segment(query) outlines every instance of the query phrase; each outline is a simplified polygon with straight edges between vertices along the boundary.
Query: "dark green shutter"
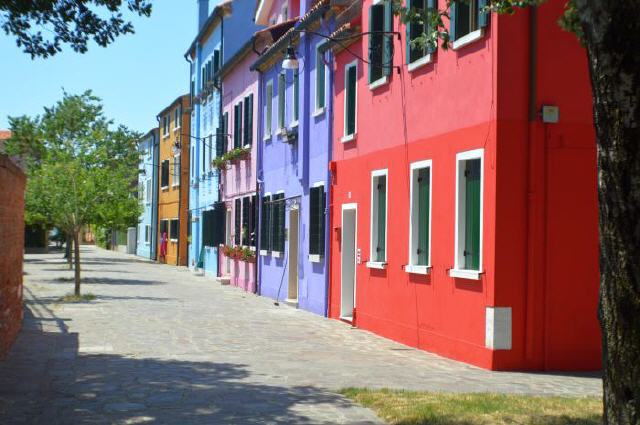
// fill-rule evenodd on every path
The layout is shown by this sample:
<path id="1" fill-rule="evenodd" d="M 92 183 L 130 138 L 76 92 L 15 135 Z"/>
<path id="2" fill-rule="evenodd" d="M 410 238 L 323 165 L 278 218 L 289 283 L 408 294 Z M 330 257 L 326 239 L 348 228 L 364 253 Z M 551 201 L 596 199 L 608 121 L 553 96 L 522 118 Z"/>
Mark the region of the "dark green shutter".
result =
<path id="1" fill-rule="evenodd" d="M 418 265 L 428 266 L 429 250 L 429 229 L 430 207 L 430 168 L 423 168 L 418 171 L 418 245 L 417 249 Z"/>
<path id="2" fill-rule="evenodd" d="M 258 208 L 257 201 L 258 203 L 258 197 L 254 194 L 251 198 L 251 204 L 250 227 L 250 246 L 256 247 L 257 237 L 257 228 L 258 218 L 257 214 Z"/>
<path id="3" fill-rule="evenodd" d="M 210 224 L 209 219 L 209 211 L 203 211 L 202 214 L 202 242 L 203 246 L 210 246 L 209 233 Z"/>
<path id="4" fill-rule="evenodd" d="M 369 17 L 368 28 L 369 33 L 368 40 L 368 59 L 370 63 L 368 65 L 368 81 L 369 83 L 373 82 L 374 76 L 374 67 L 373 63 L 375 58 L 374 49 L 376 36 L 372 33 L 374 29 L 374 24 L 373 26 L 374 18 L 374 13 L 376 5 L 373 5 L 369 7 L 368 19 Z"/>
<path id="5" fill-rule="evenodd" d="M 238 105 L 238 121 L 237 119 L 238 125 L 237 133 L 238 135 L 237 140 L 237 144 L 236 148 L 241 148 L 242 146 L 242 127 L 243 107 L 242 102 L 239 102 Z"/>
<path id="6" fill-rule="evenodd" d="M 427 20 L 424 24 L 425 34 L 429 35 L 431 31 L 432 14 L 437 12 L 436 0 L 427 0 L 427 9 L 428 11 L 427 16 Z M 427 44 L 426 49 L 427 53 L 430 54 L 435 52 L 437 47 L 437 39 L 435 40 L 436 45 Z"/>
<path id="7" fill-rule="evenodd" d="M 285 203 L 283 200 L 285 194 L 276 194 L 273 198 L 273 227 L 272 225 L 274 235 L 273 238 L 273 247 L 272 245 L 273 251 L 284 252 L 285 214 Z"/>
<path id="8" fill-rule="evenodd" d="M 393 50 L 394 36 L 391 34 L 384 34 L 383 37 L 383 75 L 390 75 L 393 68 Z M 393 15 L 392 0 L 384 0 L 384 32 L 393 32 Z"/>
<path id="9" fill-rule="evenodd" d="M 346 125 L 345 127 L 346 131 L 346 135 L 350 135 L 355 133 L 356 129 L 356 101 L 357 79 L 357 67 L 353 66 L 348 69 L 347 76 L 347 89 L 346 87 L 347 103 Z"/>
<path id="10" fill-rule="evenodd" d="M 412 62 L 412 54 L 411 43 L 413 30 L 415 25 L 412 21 L 408 21 L 405 25 L 405 45 L 406 43 L 405 49 L 406 63 L 409 64 Z M 406 0 L 406 7 L 408 12 L 410 12 L 413 5 L 412 0 Z"/>
<path id="11" fill-rule="evenodd" d="M 242 199 L 242 221 L 241 242 L 243 246 L 250 246 L 250 213 L 251 215 L 250 197 L 247 196 Z"/>
<path id="12" fill-rule="evenodd" d="M 214 208 L 211 212 L 211 217 L 213 218 L 209 221 L 212 223 L 212 231 L 211 229 L 212 237 L 212 242 L 211 246 L 218 246 L 226 242 L 226 204 L 223 202 L 217 202 L 214 204 Z"/>
<path id="13" fill-rule="evenodd" d="M 451 41 L 455 41 L 457 37 L 456 36 L 456 28 L 457 10 L 457 6 L 456 1 L 455 1 L 451 3 L 450 8 L 450 22 L 449 33 L 450 39 Z"/>
<path id="14" fill-rule="evenodd" d="M 245 145 L 251 145 L 253 141 L 253 94 L 251 94 L 245 98 L 245 142 L 244 140 Z"/>
<path id="15" fill-rule="evenodd" d="M 464 256 L 465 260 L 464 269 L 479 270 L 480 250 L 480 188 L 481 160 L 479 159 L 465 160 L 465 245 Z"/>
<path id="16" fill-rule="evenodd" d="M 278 79 L 278 128 L 285 128 L 285 89 L 285 75 L 281 73 Z"/>
<path id="17" fill-rule="evenodd" d="M 316 87 L 317 105 L 317 109 L 321 109 L 325 107 L 325 82 L 326 78 L 325 71 L 324 54 L 321 49 L 317 49 L 316 53 L 317 57 L 316 70 L 317 75 L 316 79 L 317 89 Z"/>
<path id="18" fill-rule="evenodd" d="M 481 28 L 487 26 L 489 14 L 483 11 L 487 4 L 486 0 L 477 0 L 478 10 L 478 15 L 477 19 L 478 28 Z"/>
<path id="19" fill-rule="evenodd" d="M 266 251 L 270 251 L 271 249 L 270 238 L 271 240 L 271 196 L 263 196 L 262 199 L 261 216 L 260 239 L 260 249 Z"/>
<path id="20" fill-rule="evenodd" d="M 326 200 L 324 186 L 320 186 L 318 192 L 318 198 L 319 196 L 318 205 L 318 212 L 317 214 L 319 222 L 318 227 L 318 255 L 324 255 L 325 237 L 325 224 L 326 216 L 325 218 Z"/>
<path id="21" fill-rule="evenodd" d="M 223 116 L 223 138 L 222 136 L 223 144 L 223 152 L 227 151 L 229 147 L 228 141 L 229 139 L 228 135 L 229 133 L 229 117 L 228 112 L 225 112 Z"/>
<path id="22" fill-rule="evenodd" d="M 386 212 L 387 208 L 386 189 L 387 182 L 386 181 L 386 176 L 380 176 L 377 180 L 378 201 L 377 205 L 378 211 L 378 219 L 377 228 L 378 232 L 376 252 L 376 261 L 383 262 L 386 258 Z"/>
<path id="23" fill-rule="evenodd" d="M 234 245 L 240 245 L 241 241 L 240 237 L 242 231 L 241 226 L 242 228 L 241 217 L 241 200 L 236 198 L 234 205 L 234 222 L 235 226 L 234 237 Z"/>
<path id="24" fill-rule="evenodd" d="M 250 131 L 249 122 L 249 100 L 248 96 L 244 98 L 244 109 L 243 136 L 243 140 L 241 144 L 242 146 L 250 144 L 249 143 L 249 135 Z"/>
<path id="25" fill-rule="evenodd" d="M 319 199 L 317 195 L 319 191 L 319 187 L 313 187 L 310 189 L 310 193 L 309 220 L 310 225 L 309 232 L 309 253 L 312 255 L 319 254 L 318 249 L 318 242 L 319 222 L 317 214 L 318 208 L 318 201 Z"/>
<path id="26" fill-rule="evenodd" d="M 299 75 L 298 70 L 294 70 L 294 79 L 293 102 L 293 119 L 294 121 L 298 121 L 299 115 Z"/>

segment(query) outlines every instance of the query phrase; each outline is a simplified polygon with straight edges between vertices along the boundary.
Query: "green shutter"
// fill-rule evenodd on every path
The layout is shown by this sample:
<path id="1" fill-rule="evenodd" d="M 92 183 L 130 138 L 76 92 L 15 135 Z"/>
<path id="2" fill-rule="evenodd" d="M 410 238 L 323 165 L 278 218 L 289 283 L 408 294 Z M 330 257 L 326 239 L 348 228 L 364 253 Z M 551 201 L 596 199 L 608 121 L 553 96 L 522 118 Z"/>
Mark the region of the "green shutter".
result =
<path id="1" fill-rule="evenodd" d="M 450 19 L 449 36 L 451 41 L 455 41 L 457 37 L 456 36 L 456 28 L 457 10 L 457 6 L 456 1 L 455 1 L 451 3 L 450 8 Z"/>
<path id="2" fill-rule="evenodd" d="M 235 227 L 234 234 L 234 245 L 240 245 L 241 241 L 240 237 L 242 231 L 241 212 L 241 208 L 242 208 L 240 199 L 236 199 L 234 205 L 234 223 Z"/>
<path id="3" fill-rule="evenodd" d="M 346 135 L 351 135 L 355 133 L 356 129 L 356 101 L 357 79 L 357 66 L 350 66 L 347 72 L 347 88 L 346 92 L 347 98 L 347 110 L 345 131 L 346 129 Z"/>
<path id="4" fill-rule="evenodd" d="M 318 195 L 319 187 L 312 187 L 310 190 L 309 223 L 310 223 L 309 234 L 309 253 L 313 255 L 314 254 L 319 254 L 318 249 L 319 240 L 318 242 L 319 224 L 318 211 L 319 207 L 318 203 L 319 199 Z"/>
<path id="5" fill-rule="evenodd" d="M 412 62 L 411 47 L 411 43 L 414 24 L 409 20 L 405 25 L 405 45 L 406 43 L 405 49 L 406 63 L 409 64 Z M 410 12 L 412 7 L 413 7 L 412 0 L 406 0 L 406 7 L 408 12 Z"/>
<path id="6" fill-rule="evenodd" d="M 251 215 L 250 197 L 248 196 L 242 199 L 242 221 L 241 238 L 241 242 L 243 246 L 249 246 L 251 237 L 250 232 L 250 213 Z"/>
<path id="7" fill-rule="evenodd" d="M 260 250 L 270 251 L 271 249 L 270 239 L 271 221 L 270 219 L 271 215 L 271 196 L 263 196 L 262 199 L 261 217 L 260 236 Z"/>
<path id="8" fill-rule="evenodd" d="M 391 34 L 385 34 L 383 37 L 383 75 L 390 75 L 393 69 L 393 50 L 394 36 Z M 393 32 L 393 9 L 391 0 L 384 0 L 384 32 Z"/>
<path id="9" fill-rule="evenodd" d="M 251 199 L 251 209 L 250 232 L 251 236 L 250 245 L 255 248 L 257 241 L 257 232 L 258 214 L 257 216 L 258 208 L 258 198 L 257 194 L 254 194 Z"/>
<path id="10" fill-rule="evenodd" d="M 211 230 L 212 235 L 211 242 L 211 246 L 217 247 L 218 246 L 225 243 L 226 239 L 225 231 L 226 227 L 225 223 L 226 219 L 226 204 L 223 202 L 217 202 L 214 204 L 214 208 L 211 212 L 212 219 L 210 221 L 212 229 Z"/>
<path id="11" fill-rule="evenodd" d="M 375 4 L 369 7 L 368 20 L 369 18 L 368 27 L 369 34 L 368 39 L 368 59 L 370 63 L 368 65 L 368 81 L 369 83 L 373 82 L 374 76 L 374 65 L 371 63 L 374 62 L 374 42 L 376 37 L 372 34 L 373 28 Z"/>
<path id="12" fill-rule="evenodd" d="M 285 75 L 280 73 L 278 80 L 278 128 L 285 128 Z"/>
<path id="13" fill-rule="evenodd" d="M 323 56 L 323 52 L 319 47 L 316 51 L 316 108 L 321 109 L 325 107 L 325 82 L 326 78 L 325 73 L 325 65 Z"/>
<path id="14" fill-rule="evenodd" d="M 238 127 L 237 132 L 237 143 L 236 148 L 241 148 L 242 146 L 242 127 L 243 107 L 242 102 L 239 102 L 237 106 L 238 106 L 238 116 L 237 123 Z"/>
<path id="15" fill-rule="evenodd" d="M 386 189 L 387 182 L 386 181 L 386 176 L 378 176 L 377 181 L 378 201 L 377 205 L 378 211 L 377 234 L 376 261 L 380 262 L 384 262 L 386 259 L 386 212 L 387 208 Z"/>
<path id="16" fill-rule="evenodd" d="M 279 197 L 280 201 L 278 207 L 278 218 L 279 240 L 278 238 L 279 244 L 278 249 L 280 252 L 284 252 L 285 240 L 285 203 L 283 200 L 285 194 L 280 194 Z"/>
<path id="17" fill-rule="evenodd" d="M 429 229 L 430 207 L 430 168 L 423 168 L 418 171 L 418 249 L 417 255 L 418 257 L 418 265 L 428 266 L 429 252 Z"/>
<path id="18" fill-rule="evenodd" d="M 480 194 L 481 188 L 480 175 L 481 159 L 465 160 L 465 245 L 464 256 L 465 260 L 464 269 L 479 270 L 480 262 Z"/>
<path id="19" fill-rule="evenodd" d="M 239 133 L 239 125 L 238 121 L 239 119 L 238 104 L 234 105 L 234 116 L 233 137 L 233 145 L 235 149 L 238 146 L 239 142 L 238 143 Z"/>
<path id="20" fill-rule="evenodd" d="M 477 0 L 478 9 L 478 13 L 477 20 L 478 28 L 481 28 L 487 26 L 489 13 L 484 12 L 483 10 L 486 6 L 488 1 L 484 0 Z"/>
<path id="21" fill-rule="evenodd" d="M 293 120 L 297 122 L 299 118 L 299 75 L 298 70 L 294 70 L 294 81 L 293 104 Z"/>
<path id="22" fill-rule="evenodd" d="M 253 141 L 253 94 L 251 94 L 246 98 L 246 102 L 249 105 L 245 105 L 245 116 L 247 117 L 246 124 L 245 133 L 246 135 L 245 140 L 245 144 L 251 145 Z"/>
<path id="23" fill-rule="evenodd" d="M 270 136 L 272 131 L 272 107 L 273 89 L 272 84 L 268 84 L 266 88 L 266 98 L 265 102 L 266 104 L 266 109 L 265 116 L 266 114 L 265 124 L 265 128 L 264 130 L 266 135 Z"/>
<path id="24" fill-rule="evenodd" d="M 318 254 L 323 255 L 325 250 L 325 226 L 326 218 L 325 214 L 326 204 L 326 198 L 324 186 L 321 186 L 318 191 L 319 200 L 318 203 L 318 218 L 319 222 L 318 227 Z"/>

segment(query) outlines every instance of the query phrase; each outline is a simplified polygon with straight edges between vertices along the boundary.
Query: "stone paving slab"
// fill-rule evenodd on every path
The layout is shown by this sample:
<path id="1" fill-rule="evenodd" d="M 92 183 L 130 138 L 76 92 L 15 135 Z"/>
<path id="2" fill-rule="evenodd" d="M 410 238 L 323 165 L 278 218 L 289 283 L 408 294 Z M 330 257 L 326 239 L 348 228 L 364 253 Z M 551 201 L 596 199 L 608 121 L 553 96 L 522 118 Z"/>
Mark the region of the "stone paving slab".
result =
<path id="1" fill-rule="evenodd" d="M 87 304 L 57 304 L 59 297 L 72 291 L 71 275 L 59 253 L 25 256 L 25 295 L 27 310 L 23 329 L 7 360 L 0 362 L 0 424 L 259 424 L 297 423 L 302 424 L 381 424 L 374 414 L 334 393 L 344 387 L 399 388 L 413 390 L 464 392 L 484 391 L 549 395 L 601 395 L 601 380 L 596 376 L 490 372 L 417 350 L 351 327 L 343 323 L 284 306 L 276 307 L 270 299 L 249 294 L 181 269 L 91 247 L 82 247 L 85 281 L 82 292 L 95 294 L 97 299 Z"/>

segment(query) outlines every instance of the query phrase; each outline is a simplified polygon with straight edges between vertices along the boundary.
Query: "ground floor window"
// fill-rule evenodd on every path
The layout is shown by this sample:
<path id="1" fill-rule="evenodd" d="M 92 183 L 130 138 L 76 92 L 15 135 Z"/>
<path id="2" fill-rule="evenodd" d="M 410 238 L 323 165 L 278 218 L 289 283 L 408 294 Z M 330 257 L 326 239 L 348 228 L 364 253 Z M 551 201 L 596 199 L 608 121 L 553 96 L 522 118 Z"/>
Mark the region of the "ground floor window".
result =
<path id="1" fill-rule="evenodd" d="M 179 238 L 179 221 L 176 217 L 176 219 L 171 219 L 170 222 L 169 235 L 169 239 L 174 242 L 178 240 Z"/>
<path id="2" fill-rule="evenodd" d="M 373 171 L 371 180 L 372 184 L 371 189 L 371 225 L 370 240 L 371 244 L 370 249 L 370 261 L 377 263 L 386 263 L 386 243 L 387 221 L 387 179 L 388 171 L 385 169 Z"/>
<path id="3" fill-rule="evenodd" d="M 457 157 L 456 206 L 456 235 L 455 270 L 481 271 L 483 202 L 482 198 L 483 186 L 483 149 L 459 153 Z"/>
<path id="4" fill-rule="evenodd" d="M 272 235 L 272 251 L 281 253 L 284 252 L 285 238 L 285 206 L 284 193 L 280 192 L 272 196 L 272 217 L 271 221 Z"/>
<path id="5" fill-rule="evenodd" d="M 149 225 L 145 225 L 145 238 L 144 240 L 145 244 L 149 244 L 150 242 L 151 226 Z"/>
<path id="6" fill-rule="evenodd" d="M 240 245 L 241 243 L 242 224 L 241 219 L 241 210 L 242 206 L 241 204 L 242 200 L 238 198 L 239 199 L 235 199 L 234 206 L 234 245 Z"/>
<path id="7" fill-rule="evenodd" d="M 411 164 L 410 199 L 410 218 L 409 241 L 409 266 L 417 266 L 426 267 L 430 265 L 431 202 L 431 160 L 416 162 Z"/>
<path id="8" fill-rule="evenodd" d="M 271 209 L 272 211 L 271 202 L 271 193 L 267 193 L 262 196 L 261 217 L 260 242 L 260 250 L 265 253 L 271 250 Z"/>
<path id="9" fill-rule="evenodd" d="M 319 183 L 310 188 L 309 211 L 309 255 L 314 256 L 324 255 L 325 239 L 325 209 L 326 201 L 324 183 Z"/>

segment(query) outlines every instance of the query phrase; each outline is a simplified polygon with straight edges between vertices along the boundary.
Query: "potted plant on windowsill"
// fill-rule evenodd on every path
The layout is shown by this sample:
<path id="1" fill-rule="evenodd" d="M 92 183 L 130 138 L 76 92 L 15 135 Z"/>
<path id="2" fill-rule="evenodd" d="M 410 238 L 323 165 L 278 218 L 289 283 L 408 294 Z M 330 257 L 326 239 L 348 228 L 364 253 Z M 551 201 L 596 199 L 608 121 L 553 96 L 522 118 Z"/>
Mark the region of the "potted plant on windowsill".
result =
<path id="1" fill-rule="evenodd" d="M 225 170 L 227 165 L 227 161 L 225 159 L 223 155 L 222 157 L 218 157 L 212 160 L 212 165 L 220 170 Z"/>
<path id="2" fill-rule="evenodd" d="M 256 257 L 254 251 L 253 251 L 249 248 L 242 248 L 241 251 L 241 255 L 240 260 L 249 263 L 255 263 L 256 261 Z"/>

